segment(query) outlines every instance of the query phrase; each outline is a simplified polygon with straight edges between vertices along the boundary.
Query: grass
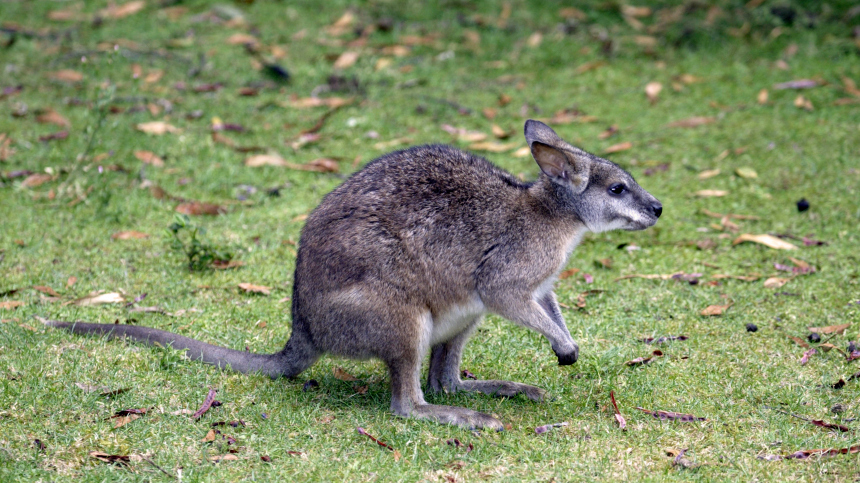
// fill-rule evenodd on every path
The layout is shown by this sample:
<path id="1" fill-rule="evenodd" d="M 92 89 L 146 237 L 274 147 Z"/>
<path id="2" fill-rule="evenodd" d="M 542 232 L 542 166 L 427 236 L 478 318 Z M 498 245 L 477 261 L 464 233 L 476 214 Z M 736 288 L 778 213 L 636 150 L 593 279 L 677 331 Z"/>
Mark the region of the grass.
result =
<path id="1" fill-rule="evenodd" d="M 5 2 L 1 87 L 23 86 L 1 98 L 0 129 L 15 152 L 1 160 L 0 303 L 23 302 L 19 308 L 0 309 L 0 472 L 4 481 L 127 481 L 168 479 L 154 464 L 185 481 L 292 480 L 404 481 L 755 480 L 852 481 L 860 477 L 857 454 L 764 462 L 758 455 L 858 445 L 857 434 L 827 431 L 769 408 L 857 428 L 860 381 L 850 381 L 839 391 L 828 386 L 860 370 L 833 349 L 798 364 L 804 350 L 786 336 L 807 337 L 807 327 L 851 323 L 845 334 L 824 337 L 841 349 L 858 336 L 858 189 L 860 178 L 857 105 L 837 101 L 852 96 L 841 78 L 860 80 L 860 61 L 846 1 L 822 7 L 800 2 L 716 2 L 720 15 L 708 24 L 708 7 L 693 8 L 653 32 L 654 47 L 636 43 L 671 8 L 666 2 L 641 2 L 655 9 L 638 31 L 611 5 L 584 3 L 585 20 L 563 22 L 560 3 L 511 1 L 510 18 L 500 24 L 503 3 L 456 1 L 427 6 L 381 1 L 360 3 L 266 2 L 228 4 L 246 19 L 226 26 L 209 3 L 190 0 L 169 11 L 149 1 L 142 12 L 93 22 L 101 2 Z M 406 138 L 406 143 L 453 142 L 442 123 L 489 133 L 492 123 L 512 132 L 519 147 L 523 121 L 574 107 L 598 122 L 553 125 L 562 137 L 594 153 L 628 140 L 634 148 L 607 156 L 630 170 L 665 206 L 659 225 L 647 231 L 588 235 L 568 264 L 594 276 L 590 285 L 579 274 L 556 283 L 570 329 L 583 351 L 578 364 L 560 369 L 543 337 L 491 315 L 466 350 L 463 366 L 481 378 L 501 378 L 541 385 L 556 397 L 545 403 L 457 394 L 427 397 L 433 403 L 464 406 L 498 415 L 512 429 L 489 435 L 390 415 L 384 365 L 324 358 L 294 382 L 240 375 L 185 360 L 176 352 L 46 330 L 32 316 L 100 322 L 133 322 L 236 348 L 268 352 L 279 350 L 289 335 L 289 295 L 301 220 L 342 178 L 391 148 L 376 144 Z M 175 197 L 222 204 L 227 214 L 192 217 L 212 245 L 232 249 L 245 266 L 230 270 L 191 271 L 166 232 L 179 202 L 153 196 L 153 184 Z M 214 116 L 247 129 L 223 134 L 240 146 L 262 146 L 297 164 L 323 157 L 336 159 L 341 174 L 243 165 L 246 155 L 213 140 L 210 125 Z M 290 97 L 306 98 L 333 73 L 357 81 L 356 91 L 320 94 L 355 99 L 326 118 L 319 140 L 294 149 L 289 146 L 327 110 L 291 108 Z M 129 313 L 122 304 L 91 306 L 63 304 L 97 290 L 122 293 L 180 315 Z M 227 40 L 237 32 L 259 38 L 262 59 L 290 69 L 291 82 L 279 86 L 254 67 L 255 58 Z M 751 243 L 731 244 L 738 233 L 806 235 L 827 243 L 786 252 Z M 220 429 L 237 439 L 239 461 L 210 462 L 227 448 L 202 441 L 212 422 L 242 419 L 248 426 Z M 774 290 L 763 285 L 791 255 L 818 268 Z M 666 356 L 639 368 L 623 362 L 652 353 L 640 338 L 682 334 L 690 338 L 659 346 Z M 514 174 L 536 177 L 534 162 L 505 152 L 479 152 Z M 211 386 L 224 404 L 195 421 L 174 411 L 197 408 Z M 634 407 L 691 413 L 708 419 L 693 423 L 658 421 Z M 115 430 L 106 418 L 120 409 L 151 407 L 147 415 Z M 670 274 L 703 273 L 698 286 L 676 280 L 616 279 L 628 274 Z M 137 131 L 135 124 L 165 119 L 183 132 L 154 136 Z M 701 210 L 758 216 L 759 220 L 739 220 L 736 234 Z M 89 456 L 90 451 L 134 456 L 130 468 L 104 463 Z M 773 89 L 774 84 L 806 77 L 825 85 L 802 91 Z M 357 25 L 391 26 L 368 34 L 365 46 L 347 46 Z M 131 389 L 110 399 L 83 390 L 75 383 Z M 694 116 L 712 116 L 715 122 L 689 130 L 665 125 Z M 36 122 L 39 110 L 54 109 L 69 121 L 68 127 Z M 356 64 L 336 72 L 332 60 L 349 48 L 360 53 Z M 408 37 L 436 36 L 399 57 L 384 48 L 408 44 Z M 356 18 L 341 37 L 326 30 L 348 9 Z M 12 172 L 50 173 L 53 179 L 30 188 Z M 356 432 L 358 425 L 400 451 L 400 460 Z M 163 156 L 165 167 L 144 166 L 133 154 L 141 149 Z M 617 429 L 608 399 L 613 390 L 629 429 Z M 273 288 L 269 296 L 247 294 L 236 287 L 244 281 Z M 58 81 L 49 75 L 66 68 L 84 74 L 78 82 Z M 779 4 L 795 8 L 792 26 L 772 14 Z M 643 92 L 648 82 L 661 82 L 664 88 L 652 105 Z M 694 467 L 676 466 L 666 451 L 682 449 Z M 129 229 L 148 234 L 146 239 L 114 240 L 110 235 Z M 732 302 L 723 316 L 702 317 L 701 309 Z M 587 297 L 585 310 L 575 309 L 578 294 L 592 288 L 603 291 Z M 564 421 L 570 425 L 536 436 L 534 427 Z M 334 378 L 335 366 L 358 377 L 357 384 Z M 77 20 L 50 20 L 49 11 L 69 10 Z M 700 189 L 727 190 L 725 197 L 697 198 Z M 38 137 L 67 129 L 67 139 L 41 142 Z M 61 300 L 53 301 L 32 286 L 52 286 Z M 761 275 L 752 283 L 713 275 Z M 470 453 L 445 443 L 453 438 L 475 447 Z M 798 94 L 812 102 L 812 111 L 794 106 Z M 197 93 L 193 87 L 218 83 L 221 90 Z M 260 88 L 257 96 L 238 95 L 243 85 Z M 758 178 L 740 178 L 737 168 L 753 168 Z M 620 132 L 605 140 L 598 136 L 611 124 Z M 302 391 L 303 381 L 317 379 L 320 389 Z M 794 202 L 808 199 L 812 208 L 799 213 Z M 699 180 L 699 172 L 720 169 L 714 178 Z M 756 103 L 760 89 L 769 89 L 767 103 Z M 164 77 L 147 83 L 146 76 L 159 70 Z M 280 196 L 267 196 L 266 189 L 281 186 Z"/>

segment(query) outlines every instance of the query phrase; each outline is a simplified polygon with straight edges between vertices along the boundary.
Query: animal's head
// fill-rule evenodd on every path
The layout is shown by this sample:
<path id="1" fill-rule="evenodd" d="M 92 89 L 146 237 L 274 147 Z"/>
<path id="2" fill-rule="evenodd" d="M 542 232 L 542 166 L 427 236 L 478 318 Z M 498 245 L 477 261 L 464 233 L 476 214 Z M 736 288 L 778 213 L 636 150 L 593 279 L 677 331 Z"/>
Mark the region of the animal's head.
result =
<path id="1" fill-rule="evenodd" d="M 525 125 L 525 136 L 535 160 L 543 173 L 555 187 L 564 209 L 572 210 L 592 232 L 601 232 L 616 229 L 641 230 L 654 225 L 662 212 L 662 205 L 656 198 L 641 187 L 630 174 L 616 164 L 575 147 L 564 141 L 548 126 L 538 121 L 528 120 Z"/>

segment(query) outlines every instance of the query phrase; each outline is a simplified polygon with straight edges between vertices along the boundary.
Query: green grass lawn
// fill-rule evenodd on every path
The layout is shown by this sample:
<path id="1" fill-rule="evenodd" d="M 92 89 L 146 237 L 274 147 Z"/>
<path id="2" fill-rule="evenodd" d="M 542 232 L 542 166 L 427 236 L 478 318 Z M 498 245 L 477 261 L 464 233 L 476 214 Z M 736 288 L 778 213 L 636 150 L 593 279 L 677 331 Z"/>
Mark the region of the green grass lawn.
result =
<path id="1" fill-rule="evenodd" d="M 58 2 L 17 0 L 0 4 L 0 457 L 2 481 L 158 481 L 180 476 L 182 481 L 581 481 L 585 480 L 856 481 L 860 474 L 858 454 L 767 461 L 759 456 L 859 446 L 860 379 L 848 380 L 860 367 L 842 354 L 860 330 L 858 263 L 860 212 L 860 46 L 852 33 L 860 21 L 849 2 L 756 1 L 639 2 L 634 9 L 610 2 L 403 2 L 384 0 L 361 2 L 161 2 Z M 290 333 L 289 301 L 297 244 L 304 217 L 344 178 L 382 153 L 408 145 L 444 142 L 472 150 L 526 180 L 539 173 L 531 156 L 521 156 L 523 122 L 541 118 L 568 141 L 623 165 L 665 206 L 659 224 L 646 231 L 587 235 L 567 266 L 581 271 L 556 283 L 568 326 L 582 349 L 579 363 L 561 368 L 544 337 L 491 315 L 466 349 L 463 367 L 483 379 L 506 379 L 540 385 L 554 396 L 545 403 L 459 394 L 428 396 L 428 401 L 493 413 L 511 427 L 500 433 L 482 433 L 394 416 L 389 411 L 388 379 L 384 364 L 324 358 L 294 381 L 231 373 L 184 359 L 179 352 L 45 329 L 35 317 L 154 326 L 231 348 L 271 353 L 282 348 Z M 168 230 L 179 207 L 195 201 L 218 205 L 219 215 L 190 216 L 203 247 L 232 252 L 240 267 L 189 271 L 187 255 L 173 245 Z M 823 334 L 818 352 L 801 365 L 808 328 L 851 324 L 843 333 Z M 798 247 L 790 252 L 736 239 L 743 234 L 770 234 Z M 694 422 L 657 420 L 635 407 L 684 413 L 707 419 Z M 85 305 L 80 299 L 95 291 L 121 294 L 127 303 Z M 202 441 L 215 422 L 239 420 L 246 425 L 215 428 L 236 440 Z M 148 407 L 147 414 L 115 429 L 115 411 Z M 222 405 L 191 419 L 211 387 Z M 483 145 L 449 133 L 450 127 L 486 134 Z M 129 456 L 128 466 L 99 461 L 90 452 Z M 248 167 L 246 159 L 269 153 L 279 166 Z M 695 274 L 696 284 L 672 278 L 621 278 L 630 275 L 667 275 Z M 848 426 L 848 433 L 819 427 L 791 415 Z M 612 414 L 611 390 L 628 425 L 620 431 Z M 646 346 L 642 338 L 680 335 L 689 339 Z M 165 122 L 174 132 L 146 134 L 141 124 Z M 778 89 L 777 84 L 802 79 L 813 81 L 808 89 Z M 778 269 L 806 262 L 816 270 L 804 275 Z M 387 451 L 356 431 L 359 426 L 398 451 Z M 663 352 L 648 365 L 626 366 L 625 361 Z M 244 292 L 239 283 L 267 286 L 269 295 Z M 157 306 L 161 312 L 131 312 L 126 304 L 144 295 L 133 307 Z M 730 305 L 721 316 L 700 315 L 709 305 Z M 114 239 L 113 235 L 134 230 L 147 238 Z M 128 390 L 109 398 L 92 387 Z M 538 436 L 536 426 L 569 423 Z M 302 171 L 309 162 L 338 172 Z M 358 378 L 355 382 L 335 377 L 336 367 Z M 271 70 L 274 64 L 290 72 L 288 82 Z M 670 125 L 702 117 L 696 128 Z M 723 191 L 723 196 L 701 196 L 701 190 Z M 320 387 L 302 389 L 313 378 Z"/>

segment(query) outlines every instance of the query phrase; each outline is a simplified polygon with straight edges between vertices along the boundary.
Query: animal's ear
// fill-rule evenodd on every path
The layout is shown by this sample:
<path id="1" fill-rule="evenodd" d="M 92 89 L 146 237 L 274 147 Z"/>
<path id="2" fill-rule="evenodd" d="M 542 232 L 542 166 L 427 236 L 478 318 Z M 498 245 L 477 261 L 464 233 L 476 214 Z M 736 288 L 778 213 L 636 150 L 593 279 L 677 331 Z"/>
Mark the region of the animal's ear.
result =
<path id="1" fill-rule="evenodd" d="M 560 137 L 547 125 L 539 121 L 531 120 L 527 120 L 524 129 L 524 135 L 530 147 L 535 142 L 541 142 L 550 145 L 555 145 L 561 141 Z"/>
<path id="2" fill-rule="evenodd" d="M 565 153 L 553 147 L 538 141 L 534 141 L 530 143 L 531 152 L 535 160 L 545 174 L 554 179 L 561 180 L 568 180 L 571 174 L 572 167 Z"/>

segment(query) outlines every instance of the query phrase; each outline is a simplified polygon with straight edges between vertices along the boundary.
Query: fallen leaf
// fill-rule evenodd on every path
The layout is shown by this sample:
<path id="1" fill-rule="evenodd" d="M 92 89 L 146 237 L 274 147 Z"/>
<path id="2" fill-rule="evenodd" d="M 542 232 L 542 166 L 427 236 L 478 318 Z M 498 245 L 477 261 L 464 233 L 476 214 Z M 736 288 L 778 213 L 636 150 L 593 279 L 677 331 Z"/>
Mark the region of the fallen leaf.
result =
<path id="1" fill-rule="evenodd" d="M 559 275 L 559 280 L 563 280 L 570 277 L 574 275 L 580 271 L 580 269 L 576 268 L 572 268 L 567 270 L 562 271 Z"/>
<path id="2" fill-rule="evenodd" d="M 653 104 L 658 100 L 658 97 L 663 88 L 662 83 L 658 82 L 649 82 L 645 87 L 645 94 L 649 101 Z"/>
<path id="3" fill-rule="evenodd" d="M 790 279 L 787 278 L 771 277 L 764 281 L 764 287 L 773 289 L 774 288 L 778 288 L 784 286 Z"/>
<path id="4" fill-rule="evenodd" d="M 684 422 L 703 421 L 707 419 L 703 417 L 697 417 L 693 415 L 659 410 L 655 411 L 648 410 L 641 407 L 636 407 L 636 409 L 640 410 L 658 419 L 665 420 L 672 420 Z"/>
<path id="5" fill-rule="evenodd" d="M 66 283 L 66 287 L 70 288 L 71 287 L 76 283 L 78 279 L 74 276 L 70 276 L 67 281 Z"/>
<path id="6" fill-rule="evenodd" d="M 265 295 L 269 295 L 271 291 L 270 287 L 248 283 L 238 283 L 239 288 L 246 292 L 251 293 L 256 293 Z"/>
<path id="7" fill-rule="evenodd" d="M 601 67 L 608 64 L 607 62 L 602 60 L 598 60 L 594 61 L 590 61 L 583 64 L 574 69 L 574 73 L 578 75 Z"/>
<path id="8" fill-rule="evenodd" d="M 698 116 L 671 122 L 665 126 L 669 127 L 692 128 L 716 122 L 716 117 L 709 117 Z"/>
<path id="9" fill-rule="evenodd" d="M 48 286 L 33 286 L 32 288 L 42 293 L 44 293 L 50 295 L 54 297 L 58 297 L 59 295 L 55 290 Z"/>
<path id="10" fill-rule="evenodd" d="M 21 301 L 17 301 L 11 300 L 13 301 L 4 301 L 0 302 L 0 309 L 11 310 L 21 306 L 25 306 L 25 303 Z"/>
<path id="11" fill-rule="evenodd" d="M 823 327 L 808 327 L 809 332 L 817 333 L 823 335 L 834 333 L 842 334 L 851 326 L 850 322 L 845 324 L 835 325 Z"/>
<path id="12" fill-rule="evenodd" d="M 722 315 L 727 309 L 731 307 L 731 303 L 723 305 L 710 305 L 701 311 L 700 314 L 704 316 L 717 316 Z"/>
<path id="13" fill-rule="evenodd" d="M 182 203 L 176 206 L 175 211 L 179 213 L 193 216 L 208 215 L 218 215 L 226 213 L 227 209 L 220 205 L 202 202 L 189 202 L 185 203 Z"/>
<path id="14" fill-rule="evenodd" d="M 794 89 L 807 89 L 816 87 L 820 84 L 814 80 L 806 79 L 798 79 L 800 80 L 795 80 L 777 84 L 772 87 L 777 90 Z"/>
<path id="15" fill-rule="evenodd" d="M 757 103 L 762 105 L 767 103 L 769 98 L 768 90 L 766 89 L 761 89 L 758 94 L 757 97 Z"/>
<path id="16" fill-rule="evenodd" d="M 800 365 L 805 365 L 809 360 L 810 356 L 816 354 L 817 350 L 813 348 L 811 348 L 805 352 L 800 360 Z"/>
<path id="17" fill-rule="evenodd" d="M 57 140 L 62 140 L 68 138 L 69 134 L 69 130 L 64 130 L 56 132 L 45 135 L 39 136 L 39 142 L 45 142 Z"/>
<path id="18" fill-rule="evenodd" d="M 619 425 L 619 429 L 626 430 L 626 422 L 619 410 L 614 396 L 614 390 L 610 392 L 610 398 L 614 411 L 615 418 L 618 425 Z"/>
<path id="19" fill-rule="evenodd" d="M 24 187 L 31 188 L 39 186 L 54 179 L 51 175 L 43 173 L 36 173 L 30 175 L 21 182 L 21 186 Z"/>
<path id="20" fill-rule="evenodd" d="M 629 366 L 644 365 L 653 362 L 654 358 L 658 357 L 662 357 L 664 354 L 659 350 L 654 350 L 651 356 L 645 357 L 639 357 L 625 362 L 625 365 Z"/>
<path id="21" fill-rule="evenodd" d="M 751 234 L 742 234 L 732 242 L 733 245 L 737 245 L 744 242 L 752 242 L 764 245 L 774 249 L 791 250 L 797 249 L 798 247 L 792 244 L 774 236 L 766 234 L 755 235 Z"/>
<path id="22" fill-rule="evenodd" d="M 252 35 L 244 33 L 234 33 L 227 39 L 227 43 L 233 45 L 242 45 L 259 46 L 259 40 Z"/>
<path id="23" fill-rule="evenodd" d="M 535 428 L 535 434 L 542 434 L 547 432 L 555 428 L 568 426 L 569 422 L 562 422 L 560 423 L 556 423 L 539 426 Z"/>
<path id="24" fill-rule="evenodd" d="M 223 461 L 234 461 L 239 460 L 239 457 L 231 453 L 227 453 L 227 454 L 211 456 L 209 460 L 216 463 Z"/>
<path id="25" fill-rule="evenodd" d="M 332 66 L 336 69 L 345 69 L 353 66 L 356 62 L 359 56 L 359 52 L 355 51 L 346 51 L 341 54 L 336 60 Z"/>
<path id="26" fill-rule="evenodd" d="M 65 303 L 64 305 L 71 304 L 79 306 L 91 306 L 116 303 L 124 303 L 126 300 L 121 293 L 113 292 L 107 293 L 95 292 L 84 297 Z"/>
<path id="27" fill-rule="evenodd" d="M 100 460 L 100 461 L 117 464 L 125 466 L 128 466 L 130 462 L 130 456 L 126 455 L 109 455 L 109 454 L 97 451 L 91 451 L 87 454 L 92 457 Z"/>
<path id="28" fill-rule="evenodd" d="M 802 95 L 799 95 L 795 98 L 794 103 L 795 107 L 809 111 L 811 111 L 814 109 L 813 105 L 810 100 L 806 98 Z"/>
<path id="29" fill-rule="evenodd" d="M 273 166 L 286 166 L 286 161 L 282 157 L 276 154 L 261 154 L 252 156 L 246 159 L 244 163 L 245 165 L 250 167 Z"/>
<path id="30" fill-rule="evenodd" d="M 533 48 L 537 47 L 542 43 L 543 39 L 543 34 L 540 32 L 535 32 L 530 35 L 526 42 L 529 47 Z"/>
<path id="31" fill-rule="evenodd" d="M 231 260 L 227 261 L 223 260 L 214 260 L 211 264 L 211 268 L 222 270 L 235 268 L 240 267 L 245 265 L 245 263 L 241 261 L 235 260 Z"/>
<path id="32" fill-rule="evenodd" d="M 521 146 L 519 142 L 503 143 L 492 141 L 489 142 L 478 142 L 469 145 L 469 149 L 473 150 L 482 151 L 494 152 L 496 153 L 510 151 Z"/>
<path id="33" fill-rule="evenodd" d="M 199 418 L 212 407 L 215 402 L 215 397 L 217 393 L 217 389 L 210 389 L 200 408 L 195 412 L 191 415 L 195 419 Z"/>
<path id="34" fill-rule="evenodd" d="M 720 174 L 722 170 L 718 169 L 708 169 L 710 170 L 705 170 L 700 172 L 697 176 L 698 179 L 703 180 L 711 178 L 716 176 Z"/>
<path id="35" fill-rule="evenodd" d="M 352 31 L 352 26 L 355 21 L 355 16 L 351 11 L 347 11 L 332 24 L 326 27 L 325 30 L 329 35 L 337 37 Z"/>
<path id="36" fill-rule="evenodd" d="M 332 97 L 327 98 L 309 97 L 311 98 L 306 98 L 298 99 L 300 98 L 291 99 L 288 104 L 290 107 L 299 108 L 325 107 L 334 108 L 339 108 L 350 104 L 353 102 L 353 98 L 344 99 L 346 98 Z"/>
<path id="37" fill-rule="evenodd" d="M 207 433 L 200 441 L 203 442 L 212 442 L 216 440 L 217 439 L 217 435 L 220 434 L 220 431 L 214 429 L 210 429 Z"/>
<path id="38" fill-rule="evenodd" d="M 122 231 L 114 233 L 111 237 L 112 239 L 117 240 L 141 239 L 148 238 L 150 235 L 142 232 L 130 230 L 131 231 Z"/>
<path id="39" fill-rule="evenodd" d="M 336 379 L 349 382 L 355 381 L 359 380 L 341 368 L 336 366 L 333 370 L 333 373 Z"/>
<path id="40" fill-rule="evenodd" d="M 662 336 L 658 338 L 644 338 L 640 340 L 646 344 L 653 344 L 657 345 L 665 342 L 672 341 L 684 341 L 688 339 L 688 336 L 681 335 L 679 336 Z"/>
<path id="41" fill-rule="evenodd" d="M 728 195 L 728 191 L 722 190 L 704 189 L 706 190 L 700 190 L 695 192 L 694 194 L 699 197 L 722 197 Z"/>
<path id="42" fill-rule="evenodd" d="M 164 163 L 163 159 L 154 153 L 149 151 L 141 150 L 137 150 L 132 154 L 139 160 L 144 163 L 152 165 L 156 167 L 163 167 Z"/>
<path id="43" fill-rule="evenodd" d="M 63 82 L 74 83 L 79 82 L 85 78 L 83 74 L 77 71 L 66 69 L 48 73 L 48 76 L 53 79 Z"/>
<path id="44" fill-rule="evenodd" d="M 71 126 L 70 122 L 64 117 L 56 111 L 52 109 L 45 109 L 42 113 L 38 114 L 36 118 L 37 122 L 45 124 L 46 123 L 54 124 L 63 127 L 67 127 Z"/>
<path id="45" fill-rule="evenodd" d="M 793 341 L 799 345 L 803 348 L 807 349 L 810 347 L 808 343 L 799 337 L 795 336 L 788 336 L 789 339 Z"/>
<path id="46" fill-rule="evenodd" d="M 166 133 L 180 133 L 182 130 L 164 121 L 152 121 L 154 122 L 140 123 L 135 126 L 136 129 L 145 133 L 155 135 L 162 135 Z"/>
<path id="47" fill-rule="evenodd" d="M 604 151 L 605 154 L 610 154 L 631 149 L 634 145 L 630 141 L 612 145 L 606 148 Z"/>
<path id="48" fill-rule="evenodd" d="M 136 0 L 120 5 L 116 5 L 112 3 L 106 8 L 100 10 L 99 14 L 104 17 L 108 17 L 114 19 L 120 19 L 137 13 L 145 8 L 146 2 L 142 0 Z"/>
<path id="49" fill-rule="evenodd" d="M 735 173 L 742 178 L 749 179 L 754 179 L 758 177 L 757 172 L 753 169 L 749 167 L 739 167 L 741 168 L 736 168 Z"/>

